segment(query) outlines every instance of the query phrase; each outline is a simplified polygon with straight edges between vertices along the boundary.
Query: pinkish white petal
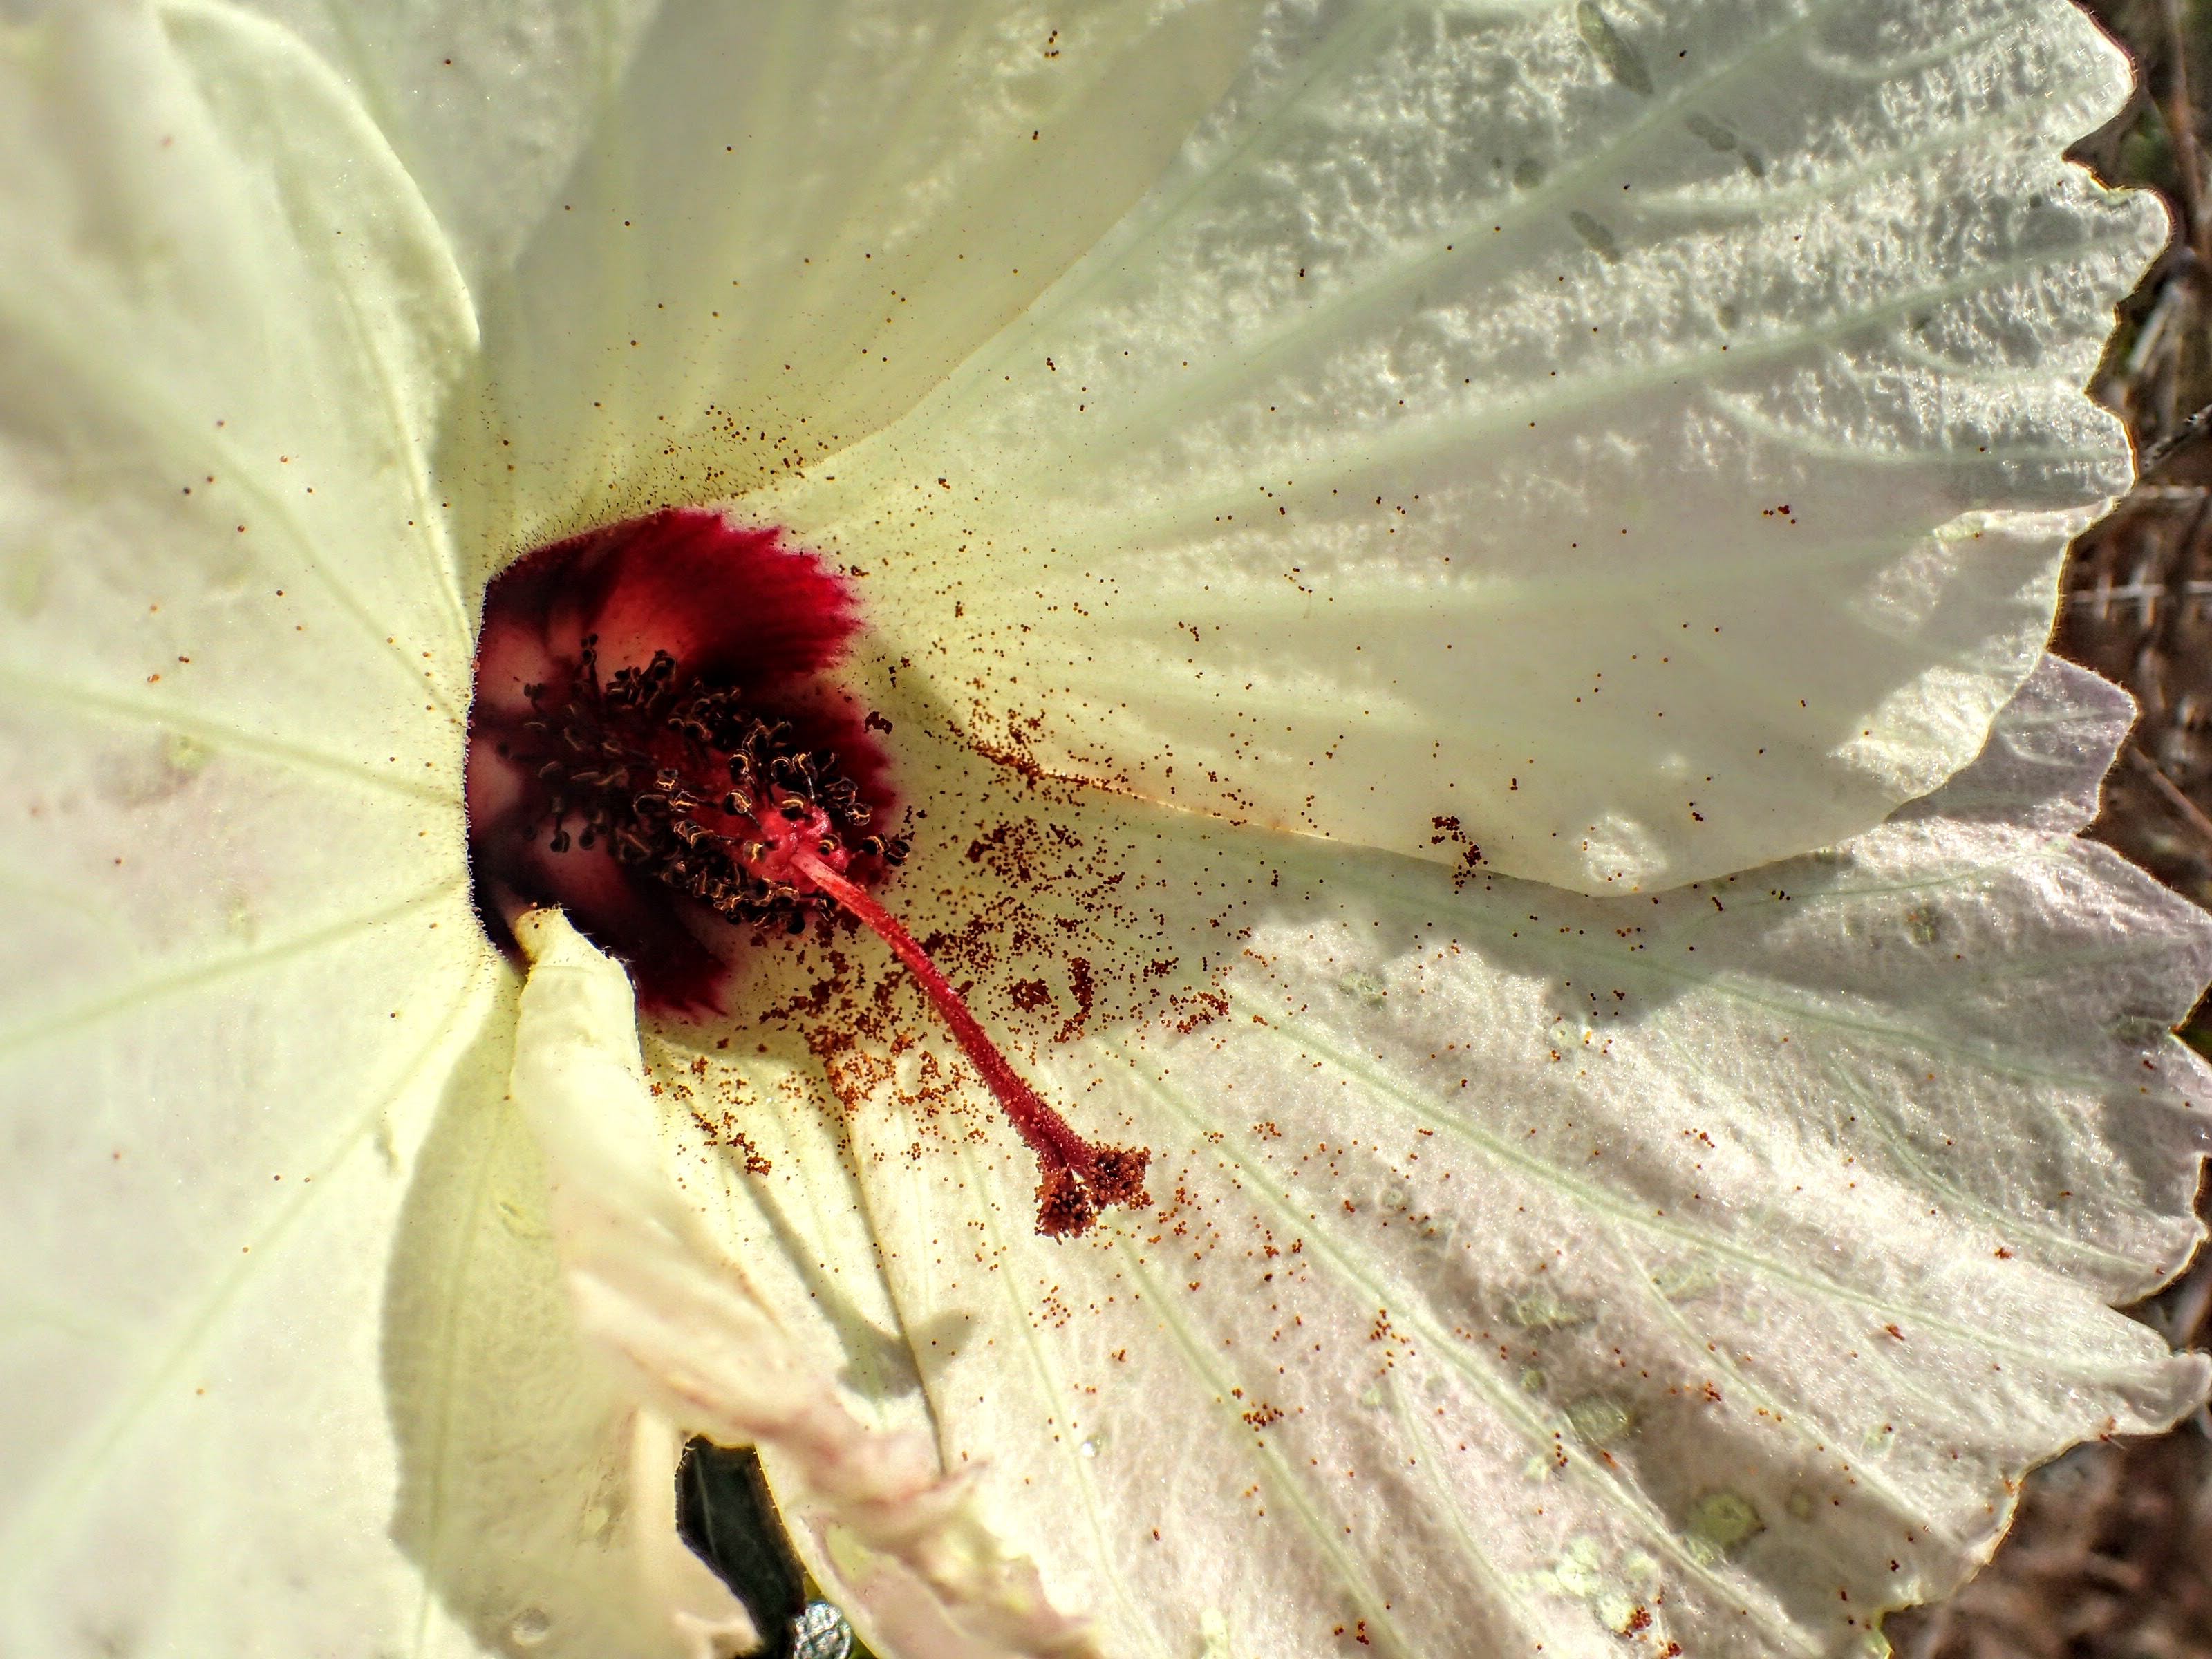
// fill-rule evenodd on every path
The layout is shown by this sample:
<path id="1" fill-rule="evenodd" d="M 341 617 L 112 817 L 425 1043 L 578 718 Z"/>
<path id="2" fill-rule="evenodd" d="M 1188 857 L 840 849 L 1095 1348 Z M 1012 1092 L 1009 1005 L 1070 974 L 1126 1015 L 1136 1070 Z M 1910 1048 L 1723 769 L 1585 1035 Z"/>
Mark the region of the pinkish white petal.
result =
<path id="1" fill-rule="evenodd" d="M 585 1341 L 647 1408 L 683 1429 L 729 1444 L 758 1444 L 774 1461 L 786 1502 L 816 1547 L 828 1581 L 848 1590 L 855 1621 L 899 1652 L 1052 1656 L 1091 1652 L 1082 1626 L 1052 1609 L 1027 1562 L 1009 1556 L 974 1515 L 964 1480 L 944 1480 L 927 1438 L 869 1430 L 838 1400 L 835 1376 L 792 1340 L 737 1263 L 722 1252 L 672 1178 L 661 1141 L 665 1110 L 647 1090 L 630 986 L 621 968 L 586 942 L 556 911 L 528 913 L 515 929 L 532 962 L 518 1017 L 513 1095 L 545 1162 L 553 1231 Z"/>

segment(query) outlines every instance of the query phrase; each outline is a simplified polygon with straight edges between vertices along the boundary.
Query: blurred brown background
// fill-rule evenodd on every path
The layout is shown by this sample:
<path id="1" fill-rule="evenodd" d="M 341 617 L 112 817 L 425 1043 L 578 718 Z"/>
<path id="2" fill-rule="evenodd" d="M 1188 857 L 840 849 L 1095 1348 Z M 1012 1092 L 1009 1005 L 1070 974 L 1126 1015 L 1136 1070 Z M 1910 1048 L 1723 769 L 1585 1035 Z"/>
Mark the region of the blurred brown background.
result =
<path id="1" fill-rule="evenodd" d="M 2159 189 L 2178 219 L 2176 240 L 2123 309 L 2094 392 L 2127 422 L 2142 475 L 2134 490 L 2071 549 L 2056 642 L 2060 652 L 2130 689 L 2142 708 L 2141 720 L 2107 781 L 2103 811 L 2091 832 L 2196 902 L 2212 908 L 2212 0 L 2078 0 L 2136 59 L 2139 87 L 2128 110 L 2074 152 L 2109 182 Z M 2174 1432 L 2154 1439 L 2087 1445 L 2029 1477 L 2017 1522 L 1991 1565 L 1950 1603 L 1892 1618 L 1887 1634 L 1904 1659 L 2212 1659 L 2212 1415 L 2202 1410 Z M 2179 1281 L 2136 1313 L 2179 1346 L 2212 1348 L 2212 1251 Z M 2202 1004 L 2181 1035 L 2212 1054 L 2212 1008 Z"/>

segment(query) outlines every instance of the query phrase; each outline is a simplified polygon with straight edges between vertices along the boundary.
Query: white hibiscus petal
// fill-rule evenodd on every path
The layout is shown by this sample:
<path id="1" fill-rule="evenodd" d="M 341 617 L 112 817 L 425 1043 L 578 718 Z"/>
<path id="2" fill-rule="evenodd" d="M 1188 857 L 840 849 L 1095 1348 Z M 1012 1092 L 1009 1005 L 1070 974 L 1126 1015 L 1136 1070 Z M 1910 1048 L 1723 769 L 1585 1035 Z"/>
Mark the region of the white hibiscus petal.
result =
<path id="1" fill-rule="evenodd" d="M 1962 765 L 2042 646 L 2073 511 L 2125 480 L 2118 426 L 2079 397 L 2119 295 L 2158 244 L 2162 216 L 2149 198 L 2111 198 L 2058 155 L 2127 94 L 2122 58 L 2062 0 L 1563 2 L 1278 7 L 1247 76 L 1167 176 L 1098 248 L 893 429 L 748 503 L 864 568 L 884 653 L 927 674 L 968 730 L 1048 769 L 1227 817 L 1458 862 L 1477 846 L 1492 867 L 1590 891 L 1660 887 L 1788 855 L 1864 829 Z"/>
<path id="2" fill-rule="evenodd" d="M 373 128 L 326 71 L 273 27 L 213 8 L 173 7 L 158 30 L 131 14 L 59 15 L 17 35 L 5 132 L 13 184 L 0 222 L 10 254 L 0 287 L 9 403 L 1 434 L 9 468 L 9 609 L 26 626 L 8 671 L 11 695 L 185 731 L 206 743 L 319 763 L 407 793 L 457 794 L 459 724 L 468 693 L 471 635 L 427 473 L 429 434 L 443 387 L 474 342 L 472 316 L 434 222 Z M 99 629 L 55 626 L 70 614 L 106 616 Z"/>
<path id="3" fill-rule="evenodd" d="M 1000 1032 L 1025 1036 L 1036 1073 L 1085 1132 L 1152 1146 L 1153 1212 L 1058 1244 L 1032 1233 L 1033 1165 L 932 1037 L 908 989 L 870 984 L 850 945 L 788 969 L 794 993 L 771 1017 L 813 1036 L 845 1101 L 851 1152 L 949 1463 L 988 1457 L 979 1496 L 1000 1530 L 1030 1540 L 1054 1600 L 1092 1612 L 1116 1654 L 1334 1654 L 1352 1636 L 1407 1655 L 1517 1647 L 1595 1656 L 1641 1648 L 1764 1655 L 1851 1650 L 1888 1607 L 1943 1594 L 1993 1547 L 2021 1469 L 2086 1436 L 2160 1427 L 2203 1397 L 2206 1370 L 2107 1305 L 2146 1292 L 2187 1256 L 2209 1076 L 2166 1031 L 2212 967 L 2212 922 L 2104 849 L 2075 839 L 2129 712 L 2122 693 L 2048 664 L 2011 703 L 1981 760 L 1937 795 L 1841 849 L 1659 897 L 1588 897 L 1289 838 L 1259 838 L 911 748 L 932 782 L 927 842 L 890 893 Z"/>
<path id="4" fill-rule="evenodd" d="M 542 217 L 621 77 L 639 37 L 660 7 L 658 0 L 409 0 L 409 3 L 366 6 L 343 0 L 249 0 L 255 9 L 283 21 L 335 67 L 380 126 L 447 228 L 473 289 L 499 281 Z"/>
<path id="5" fill-rule="evenodd" d="M 382 1364 L 404 1475 L 392 1532 L 427 1579 L 437 1618 L 416 1640 L 432 1654 L 529 1653 L 562 1659 L 712 1659 L 750 1649 L 756 1634 L 744 1611 L 679 1540 L 675 1525 L 679 1436 L 590 1352 L 565 1284 L 559 1227 L 548 1200 L 549 1161 L 529 1119 L 507 1095 L 517 1045 L 517 1000 L 502 997 L 424 1143 L 392 1250 Z"/>
<path id="6" fill-rule="evenodd" d="M 855 1620 L 899 1654 L 1070 1655 L 1090 1651 L 1080 1628 L 1044 1601 L 1028 1563 L 1008 1557 L 971 1514 L 964 1483 L 943 1480 L 926 1439 L 870 1431 L 839 1401 L 831 1374 L 789 1337 L 746 1275 L 717 1246 L 672 1179 L 663 1147 L 662 1110 L 647 1092 L 629 983 L 620 968 L 580 937 L 556 912 L 532 911 L 516 929 L 532 961 L 518 1017 L 512 1091 L 545 1163 L 554 1240 L 585 1339 L 652 1413 L 727 1444 L 759 1444 L 773 1463 L 829 1582 L 846 1590 Z"/>
<path id="7" fill-rule="evenodd" d="M 451 464 L 494 554 L 665 503 L 728 496 L 866 434 L 910 406 L 1088 249 L 1154 179 L 1232 75 L 1249 42 L 1252 3 L 1131 0 L 1068 10 L 1029 0 L 987 7 L 946 0 L 779 0 L 772 5 L 671 7 L 646 34 L 619 91 L 605 103 L 582 161 L 516 270 L 515 291 L 490 310 L 484 410 L 458 426 Z"/>
<path id="8" fill-rule="evenodd" d="M 328 75 L 271 27 L 199 6 L 161 15 L 124 6 L 69 7 L 0 34 L 0 380 L 1 866 L 12 908 L 0 1004 L 0 1098 L 11 1194 L 0 1233 L 9 1289 L 0 1385 L 13 1413 L 0 1468 L 0 1648 L 35 1654 L 340 1652 L 414 1628 L 421 1583 L 387 1536 L 397 1468 L 375 1359 L 386 1241 L 451 1056 L 481 1020 L 490 966 L 469 904 L 458 803 L 469 640 L 434 517 L 422 515 L 427 421 L 471 319 L 430 217 L 378 137 Z"/>

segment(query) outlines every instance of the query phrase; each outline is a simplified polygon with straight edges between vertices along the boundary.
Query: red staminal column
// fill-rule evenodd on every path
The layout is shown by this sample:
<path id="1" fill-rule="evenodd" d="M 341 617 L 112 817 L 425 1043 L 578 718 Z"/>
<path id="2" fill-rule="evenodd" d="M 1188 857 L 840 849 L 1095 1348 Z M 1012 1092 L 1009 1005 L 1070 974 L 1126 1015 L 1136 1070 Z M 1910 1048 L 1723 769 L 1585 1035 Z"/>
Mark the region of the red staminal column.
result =
<path id="1" fill-rule="evenodd" d="M 886 763 L 864 721 L 826 678 L 860 625 L 847 584 L 772 530 L 738 528 L 716 514 L 685 509 L 621 524 L 532 552 L 501 575 L 488 592 L 471 720 L 467 790 L 473 868 L 487 930 L 508 945 L 503 916 L 517 903 L 559 905 L 586 935 L 627 963 L 643 1011 L 687 1018 L 720 1013 L 729 957 L 705 942 L 714 922 L 800 933 L 812 918 L 841 910 L 878 934 L 913 974 L 1039 1162 L 1038 1230 L 1056 1236 L 1087 1231 L 1103 1206 L 1146 1206 L 1146 1151 L 1092 1146 L 1020 1077 L 923 949 L 868 891 L 907 856 L 908 839 L 884 828 L 893 808 Z"/>

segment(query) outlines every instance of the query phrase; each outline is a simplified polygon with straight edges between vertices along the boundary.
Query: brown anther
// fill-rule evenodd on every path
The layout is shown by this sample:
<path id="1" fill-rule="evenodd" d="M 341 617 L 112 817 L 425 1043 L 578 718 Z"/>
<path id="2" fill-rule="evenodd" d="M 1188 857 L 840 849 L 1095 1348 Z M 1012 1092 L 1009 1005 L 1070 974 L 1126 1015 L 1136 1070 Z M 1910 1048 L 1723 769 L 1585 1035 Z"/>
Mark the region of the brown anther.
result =
<path id="1" fill-rule="evenodd" d="M 1097 1205 L 1066 1170 L 1056 1170 L 1041 1180 L 1037 1191 L 1037 1231 L 1043 1236 L 1055 1237 L 1080 1234 L 1092 1226 L 1097 1216 Z"/>

